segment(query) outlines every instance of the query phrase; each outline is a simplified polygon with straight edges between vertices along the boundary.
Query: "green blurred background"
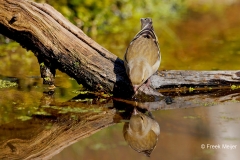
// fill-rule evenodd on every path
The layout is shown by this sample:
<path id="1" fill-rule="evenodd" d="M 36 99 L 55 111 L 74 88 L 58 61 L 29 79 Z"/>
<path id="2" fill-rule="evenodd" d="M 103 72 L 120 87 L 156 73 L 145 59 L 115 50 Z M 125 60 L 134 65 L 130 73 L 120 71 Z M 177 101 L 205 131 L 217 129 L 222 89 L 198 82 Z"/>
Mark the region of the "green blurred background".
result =
<path id="1" fill-rule="evenodd" d="M 37 2 L 50 4 L 56 9 L 93 39 L 116 55 L 122 58 L 129 43 L 134 36 L 140 29 L 140 18 L 145 17 L 151 17 L 153 20 L 154 28 L 159 40 L 162 56 L 162 61 L 160 69 L 173 70 L 173 69 L 194 70 L 228 70 L 239 69 L 238 65 L 240 60 L 240 48 L 239 44 L 240 38 L 240 30 L 239 1 L 235 0 L 223 0 L 219 1 L 215 0 L 210 1 L 204 0 L 144 0 L 140 1 L 128 0 L 104 0 L 100 1 L 92 0 L 36 0 Z M 0 39 L 0 60 L 5 63 L 0 68 L 0 72 L 8 76 L 15 76 L 25 74 L 32 74 L 36 75 L 39 71 L 36 59 L 32 53 L 24 50 L 17 44 L 1 36 Z M 17 67 L 21 64 L 21 68 Z"/>

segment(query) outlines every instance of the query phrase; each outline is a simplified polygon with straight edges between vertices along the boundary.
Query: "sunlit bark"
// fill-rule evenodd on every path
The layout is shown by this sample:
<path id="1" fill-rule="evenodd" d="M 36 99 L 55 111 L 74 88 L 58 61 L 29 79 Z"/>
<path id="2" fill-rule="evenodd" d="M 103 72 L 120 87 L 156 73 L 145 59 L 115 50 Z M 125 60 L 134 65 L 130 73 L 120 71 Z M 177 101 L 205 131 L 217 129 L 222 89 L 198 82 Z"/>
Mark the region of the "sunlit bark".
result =
<path id="1" fill-rule="evenodd" d="M 2 0 L 0 3 L 0 33 L 20 43 L 25 48 L 34 52 L 35 55 L 38 59 L 41 67 L 42 78 L 44 78 L 44 82 L 50 84 L 54 83 L 55 69 L 58 69 L 72 77 L 78 82 L 94 90 L 100 90 L 113 93 L 116 95 L 124 96 L 128 96 L 132 95 L 132 88 L 124 69 L 123 61 L 90 38 L 81 30 L 72 24 L 53 8 L 47 4 L 41 4 L 24 0 Z M 208 85 L 218 85 L 226 81 L 230 83 L 235 82 L 239 82 L 240 74 L 236 71 L 216 71 L 212 72 L 190 71 L 164 71 L 159 73 L 151 78 L 152 82 L 154 88 L 176 86 L 184 84 L 189 85 L 197 85 L 201 84 Z M 146 91 L 147 94 L 152 94 L 153 92 Z"/>

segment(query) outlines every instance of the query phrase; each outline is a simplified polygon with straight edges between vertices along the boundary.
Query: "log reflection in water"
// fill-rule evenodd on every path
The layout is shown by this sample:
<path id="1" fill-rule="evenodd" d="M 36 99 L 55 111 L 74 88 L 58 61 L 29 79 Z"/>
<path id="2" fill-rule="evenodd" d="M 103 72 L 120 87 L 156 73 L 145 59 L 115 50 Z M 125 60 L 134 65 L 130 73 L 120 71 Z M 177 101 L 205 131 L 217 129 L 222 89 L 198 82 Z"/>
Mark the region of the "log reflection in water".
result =
<path id="1" fill-rule="evenodd" d="M 129 120 L 134 107 L 138 107 L 138 110 L 149 111 L 171 109 L 186 108 L 204 106 L 211 106 L 229 101 L 233 103 L 239 102 L 240 98 L 240 93 L 236 92 L 220 96 L 206 94 L 198 95 L 180 96 L 174 97 L 173 103 L 167 103 L 163 100 L 156 102 L 147 102 L 143 103 L 115 98 L 113 99 L 106 99 L 101 103 L 95 99 L 89 102 L 79 100 L 64 102 L 55 102 L 54 97 L 49 91 L 47 95 L 45 93 L 41 100 L 41 105 L 38 110 L 46 114 L 37 115 L 33 115 L 31 120 L 23 121 L 16 120 L 0 126 L 0 153 L 0 159 L 49 159 L 68 146 L 95 133 L 100 130 L 116 123 L 122 122 L 122 120 Z"/>
<path id="2" fill-rule="evenodd" d="M 81 102 L 68 102 L 60 103 L 54 102 L 51 95 L 45 94 L 42 99 L 40 109 L 48 114 L 45 115 L 33 115 L 32 119 L 25 121 L 13 121 L 10 123 L 2 125 L 0 129 L 0 137 L 5 137 L 0 139 L 1 144 L 0 147 L 0 159 L 49 159 L 55 155 L 68 146 L 83 138 L 85 138 L 106 127 L 115 123 L 114 120 L 116 109 L 112 108 L 104 107 L 109 105 L 109 103 L 100 105 L 96 104 L 89 105 Z"/>

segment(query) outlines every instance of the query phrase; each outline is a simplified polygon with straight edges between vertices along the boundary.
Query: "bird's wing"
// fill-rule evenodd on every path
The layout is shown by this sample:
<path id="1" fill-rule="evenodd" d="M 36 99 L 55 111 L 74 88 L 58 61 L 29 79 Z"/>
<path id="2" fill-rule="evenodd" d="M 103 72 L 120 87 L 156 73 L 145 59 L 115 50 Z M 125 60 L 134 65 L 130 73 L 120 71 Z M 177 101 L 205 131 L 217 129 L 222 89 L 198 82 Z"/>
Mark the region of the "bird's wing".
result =
<path id="1" fill-rule="evenodd" d="M 153 30 L 152 21 L 151 21 L 144 26 L 141 31 L 139 31 L 130 43 L 130 44 L 126 51 L 124 58 L 125 61 L 128 62 L 133 59 L 139 58 L 143 58 L 147 60 L 150 65 L 153 66 L 156 62 L 160 60 L 160 48 L 159 46 L 157 37 Z"/>

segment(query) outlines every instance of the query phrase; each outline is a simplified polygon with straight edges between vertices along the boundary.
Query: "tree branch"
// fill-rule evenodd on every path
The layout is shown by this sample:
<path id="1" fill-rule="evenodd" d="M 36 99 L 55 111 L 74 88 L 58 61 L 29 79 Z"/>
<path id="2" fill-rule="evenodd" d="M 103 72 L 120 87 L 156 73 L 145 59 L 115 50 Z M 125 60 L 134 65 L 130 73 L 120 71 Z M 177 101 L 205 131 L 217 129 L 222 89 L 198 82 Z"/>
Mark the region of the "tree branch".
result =
<path id="1" fill-rule="evenodd" d="M 17 1 L 13 0 L 0 1 L 0 33 L 20 43 L 24 47 L 34 52 L 35 56 L 43 60 L 46 66 L 53 66 L 77 80 L 77 82 L 90 87 L 93 89 L 101 89 L 107 92 L 112 92 L 119 94 L 125 93 L 125 89 L 129 91 L 130 83 L 125 72 L 123 62 L 119 58 L 102 47 L 86 35 L 78 28 L 65 19 L 60 13 L 47 4 L 40 4 L 33 2 L 22 0 Z"/>
<path id="2" fill-rule="evenodd" d="M 89 87 L 94 90 L 102 90 L 107 92 L 111 92 L 116 96 L 120 95 L 128 96 L 132 95 L 132 88 L 124 69 L 123 61 L 113 54 L 108 51 L 86 35 L 82 31 L 67 20 L 58 12 L 53 8 L 47 4 L 41 4 L 24 0 L 5 0 L 0 2 L 0 33 L 18 42 L 27 49 L 33 51 L 39 62 L 44 65 L 41 71 L 43 77 L 46 83 L 50 84 L 54 82 L 55 70 L 56 68 L 72 77 L 79 83 Z M 176 86 L 185 84 L 196 85 L 215 85 L 227 82 L 231 83 L 235 83 L 239 82 L 240 76 L 240 72 L 234 71 L 202 71 L 162 71 L 151 77 L 151 80 L 153 88 Z"/>

